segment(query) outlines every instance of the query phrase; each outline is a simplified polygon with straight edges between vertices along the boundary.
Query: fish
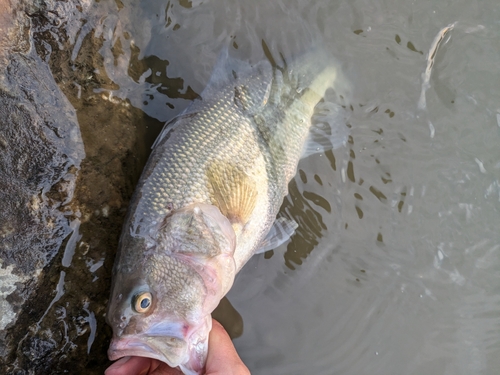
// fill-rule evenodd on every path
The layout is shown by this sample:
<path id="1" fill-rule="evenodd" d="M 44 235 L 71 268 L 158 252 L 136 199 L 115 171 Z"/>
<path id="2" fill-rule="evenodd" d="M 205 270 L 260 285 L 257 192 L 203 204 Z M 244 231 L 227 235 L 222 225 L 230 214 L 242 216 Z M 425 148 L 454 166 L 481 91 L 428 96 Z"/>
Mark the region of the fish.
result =
<path id="1" fill-rule="evenodd" d="M 201 374 L 205 364 L 212 312 L 230 289 L 238 272 L 253 255 L 274 248 L 288 240 L 298 226 L 296 222 L 278 214 L 284 198 L 288 193 L 288 183 L 294 177 L 301 158 L 345 143 L 347 136 L 340 131 L 325 130 L 325 124 L 333 124 L 341 112 L 341 105 L 326 103 L 323 99 L 328 89 L 346 85 L 340 74 L 339 64 L 326 51 L 316 48 L 289 63 L 278 64 L 271 57 L 254 64 L 231 57 L 226 47 L 220 54 L 208 83 L 198 99 L 194 100 L 182 113 L 167 123 L 157 139 L 132 198 L 122 232 L 113 270 L 113 280 L 106 318 L 114 333 L 107 355 L 112 361 L 125 356 L 140 356 L 158 359 L 188 375 Z M 313 125 L 313 115 L 320 102 L 324 104 L 319 125 Z"/>

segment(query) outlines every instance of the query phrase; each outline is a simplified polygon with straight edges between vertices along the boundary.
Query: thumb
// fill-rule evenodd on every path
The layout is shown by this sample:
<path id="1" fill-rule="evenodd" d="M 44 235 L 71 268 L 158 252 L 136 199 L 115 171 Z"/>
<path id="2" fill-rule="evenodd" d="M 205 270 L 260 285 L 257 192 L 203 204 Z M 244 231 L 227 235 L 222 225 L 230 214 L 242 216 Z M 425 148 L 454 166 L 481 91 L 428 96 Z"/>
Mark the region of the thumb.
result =
<path id="1" fill-rule="evenodd" d="M 235 348 L 228 334 L 219 322 L 213 319 L 212 329 L 210 333 L 209 339 L 207 360 L 206 371 L 206 375 L 251 375 L 248 369 L 244 364 L 237 353 Z"/>

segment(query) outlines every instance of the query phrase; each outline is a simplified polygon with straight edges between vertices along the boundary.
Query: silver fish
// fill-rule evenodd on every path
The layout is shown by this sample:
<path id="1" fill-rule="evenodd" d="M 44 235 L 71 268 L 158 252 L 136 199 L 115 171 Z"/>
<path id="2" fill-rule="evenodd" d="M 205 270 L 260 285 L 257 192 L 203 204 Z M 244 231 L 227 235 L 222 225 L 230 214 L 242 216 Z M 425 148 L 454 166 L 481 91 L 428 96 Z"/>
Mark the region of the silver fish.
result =
<path id="1" fill-rule="evenodd" d="M 221 53 L 209 83 L 201 95 L 201 100 L 196 100 L 180 115 L 167 124 L 155 143 L 153 151 L 140 180 L 125 223 L 113 272 L 113 286 L 106 316 L 114 334 L 107 354 L 111 360 L 130 355 L 155 358 L 181 370 L 186 374 L 199 374 L 203 370 L 207 353 L 208 334 L 211 328 L 211 313 L 232 285 L 236 274 L 253 254 L 275 247 L 289 238 L 297 226 L 295 222 L 281 218 L 276 219 L 280 206 L 288 191 L 288 182 L 294 177 L 299 160 L 303 155 L 326 150 L 322 144 L 308 142 L 314 109 L 329 87 L 333 87 L 338 77 L 337 64 L 326 53 L 315 50 L 284 68 L 274 67 L 266 60 L 254 65 L 229 57 L 226 49 Z"/>

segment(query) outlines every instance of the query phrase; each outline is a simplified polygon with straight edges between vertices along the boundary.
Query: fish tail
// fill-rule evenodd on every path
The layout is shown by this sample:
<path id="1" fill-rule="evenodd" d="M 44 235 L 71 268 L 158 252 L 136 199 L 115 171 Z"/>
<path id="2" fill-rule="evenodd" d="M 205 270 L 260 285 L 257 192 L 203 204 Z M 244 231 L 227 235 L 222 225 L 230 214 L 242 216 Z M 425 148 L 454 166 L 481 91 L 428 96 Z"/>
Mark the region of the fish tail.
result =
<path id="1" fill-rule="evenodd" d="M 324 49 L 320 47 L 315 47 L 299 58 L 293 65 L 289 71 L 290 81 L 297 82 L 297 91 L 308 90 L 303 95 L 301 99 L 305 104 L 314 106 L 317 103 L 324 97 L 327 90 L 332 89 L 340 96 L 346 96 L 349 91 L 348 81 L 344 77 L 342 73 L 340 63 L 329 53 Z M 310 77 L 308 82 L 302 77 Z"/>

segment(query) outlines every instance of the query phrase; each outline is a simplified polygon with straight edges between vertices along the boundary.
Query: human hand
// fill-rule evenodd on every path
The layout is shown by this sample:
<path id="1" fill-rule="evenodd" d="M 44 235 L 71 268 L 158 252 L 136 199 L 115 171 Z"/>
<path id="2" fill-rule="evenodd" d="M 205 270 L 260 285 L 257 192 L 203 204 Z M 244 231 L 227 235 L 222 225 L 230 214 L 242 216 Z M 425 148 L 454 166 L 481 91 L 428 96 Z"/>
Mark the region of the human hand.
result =
<path id="1" fill-rule="evenodd" d="M 250 375 L 249 371 L 239 357 L 229 336 L 220 323 L 213 319 L 212 322 L 212 329 L 209 336 L 208 352 L 205 375 Z M 183 375 L 179 369 L 173 369 L 166 364 L 158 360 L 144 357 L 124 357 L 115 362 L 105 371 L 105 375 Z"/>

